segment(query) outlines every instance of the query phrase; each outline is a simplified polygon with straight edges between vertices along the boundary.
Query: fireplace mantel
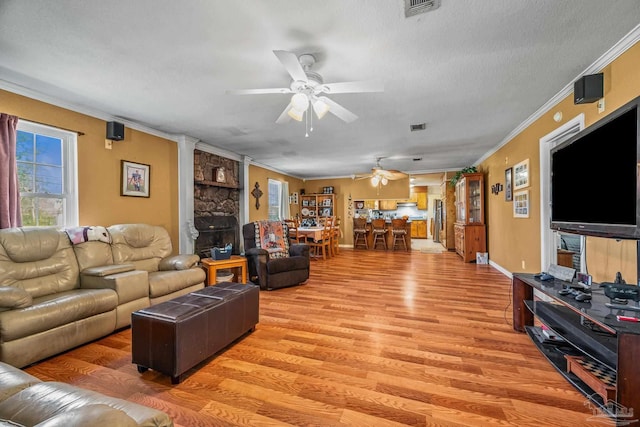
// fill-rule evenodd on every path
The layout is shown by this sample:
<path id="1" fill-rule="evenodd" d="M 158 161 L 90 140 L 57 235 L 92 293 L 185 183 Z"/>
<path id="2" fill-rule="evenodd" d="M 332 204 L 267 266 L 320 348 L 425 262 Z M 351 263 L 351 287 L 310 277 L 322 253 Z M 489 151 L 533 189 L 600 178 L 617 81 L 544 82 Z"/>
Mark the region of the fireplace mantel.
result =
<path id="1" fill-rule="evenodd" d="M 218 182 L 206 180 L 194 180 L 195 185 L 202 185 L 216 187 L 221 187 L 225 188 L 238 189 L 239 191 L 240 187 L 237 184 L 233 183 L 228 183 Z"/>

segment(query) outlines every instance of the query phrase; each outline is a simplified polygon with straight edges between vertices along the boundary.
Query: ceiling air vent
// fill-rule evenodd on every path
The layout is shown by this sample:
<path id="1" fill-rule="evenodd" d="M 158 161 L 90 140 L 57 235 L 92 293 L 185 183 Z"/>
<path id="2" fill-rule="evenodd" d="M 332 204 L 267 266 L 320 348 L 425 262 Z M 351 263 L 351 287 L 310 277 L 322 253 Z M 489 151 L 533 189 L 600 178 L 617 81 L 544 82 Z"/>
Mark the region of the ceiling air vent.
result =
<path id="1" fill-rule="evenodd" d="M 440 5 L 440 0 L 405 0 L 405 17 L 408 17 L 427 12 L 437 9 Z"/>
<path id="2" fill-rule="evenodd" d="M 425 130 L 426 128 L 426 123 L 422 123 L 418 124 L 411 124 L 410 127 L 410 131 L 412 132 Z"/>

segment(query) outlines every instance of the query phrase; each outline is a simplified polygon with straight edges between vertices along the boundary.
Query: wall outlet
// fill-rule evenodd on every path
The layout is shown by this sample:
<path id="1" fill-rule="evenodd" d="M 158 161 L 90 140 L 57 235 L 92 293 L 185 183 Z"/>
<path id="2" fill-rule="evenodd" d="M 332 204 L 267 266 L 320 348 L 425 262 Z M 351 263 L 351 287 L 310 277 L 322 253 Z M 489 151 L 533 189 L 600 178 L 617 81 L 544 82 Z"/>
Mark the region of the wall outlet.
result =
<path id="1" fill-rule="evenodd" d="M 113 141 L 108 139 L 106 139 L 105 142 L 105 149 L 107 149 L 111 150 L 113 145 Z"/>
<path id="2" fill-rule="evenodd" d="M 602 98 L 597 102 L 597 105 L 598 113 L 601 113 L 605 111 L 605 100 L 606 99 Z"/>

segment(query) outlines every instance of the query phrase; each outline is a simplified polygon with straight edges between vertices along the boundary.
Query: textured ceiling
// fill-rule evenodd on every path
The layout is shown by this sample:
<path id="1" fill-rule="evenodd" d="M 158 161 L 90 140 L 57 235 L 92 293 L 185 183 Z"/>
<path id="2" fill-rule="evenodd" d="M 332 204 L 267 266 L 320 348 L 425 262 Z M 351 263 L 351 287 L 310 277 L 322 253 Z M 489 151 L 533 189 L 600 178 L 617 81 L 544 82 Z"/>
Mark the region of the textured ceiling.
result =
<path id="1" fill-rule="evenodd" d="M 507 136 L 579 76 L 640 23 L 639 0 L 443 0 L 437 10 L 405 19 L 403 0 L 252 0 L 169 1 L 165 0 L 0 0 L 0 88 L 28 88 L 29 92 L 79 109 L 172 134 L 189 136 L 240 155 L 246 155 L 261 164 L 300 178 L 335 177 L 369 172 L 379 156 L 383 167 L 418 173 L 456 170 L 474 163 L 501 144 Z M 314 131 L 305 139 L 305 122 L 274 123 L 291 98 L 286 94 L 226 95 L 228 89 L 289 87 L 290 77 L 272 50 L 314 54 L 318 62 L 312 67 L 328 83 L 377 79 L 384 83 L 383 93 L 335 94 L 329 97 L 360 117 L 349 125 L 330 114 L 313 124 Z M 410 132 L 410 125 L 425 122 L 426 131 Z"/>

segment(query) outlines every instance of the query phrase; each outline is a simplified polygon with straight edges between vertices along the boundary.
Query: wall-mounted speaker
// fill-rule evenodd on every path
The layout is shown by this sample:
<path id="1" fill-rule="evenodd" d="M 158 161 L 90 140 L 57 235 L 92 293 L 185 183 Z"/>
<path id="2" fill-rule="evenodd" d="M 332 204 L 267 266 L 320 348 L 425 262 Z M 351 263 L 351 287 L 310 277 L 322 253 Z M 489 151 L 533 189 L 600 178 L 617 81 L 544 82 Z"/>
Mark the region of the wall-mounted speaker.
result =
<path id="1" fill-rule="evenodd" d="M 125 129 L 124 124 L 113 121 L 111 122 L 107 122 L 106 127 L 106 139 L 114 141 L 120 141 L 124 139 L 124 131 Z"/>
<path id="2" fill-rule="evenodd" d="M 577 80 L 574 84 L 574 104 L 579 104 L 592 103 L 597 101 L 603 97 L 603 73 L 597 73 L 599 74 L 586 75 Z"/>

